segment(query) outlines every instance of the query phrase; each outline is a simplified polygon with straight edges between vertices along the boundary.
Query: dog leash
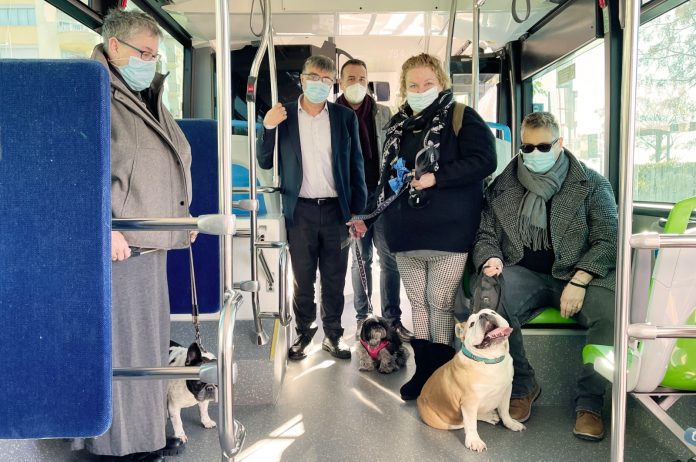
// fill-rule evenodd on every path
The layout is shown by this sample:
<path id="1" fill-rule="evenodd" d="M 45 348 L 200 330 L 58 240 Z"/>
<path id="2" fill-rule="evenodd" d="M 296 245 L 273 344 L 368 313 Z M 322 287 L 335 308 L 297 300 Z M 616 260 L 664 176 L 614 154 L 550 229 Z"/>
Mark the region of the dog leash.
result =
<path id="1" fill-rule="evenodd" d="M 195 332 L 195 340 L 202 352 L 206 351 L 202 344 L 202 340 L 200 332 L 199 310 L 198 305 L 196 285 L 195 279 L 194 260 L 192 248 L 192 243 L 189 237 L 189 255 L 190 277 L 192 304 L 192 321 Z"/>
<path id="2" fill-rule="evenodd" d="M 360 252 L 358 238 L 353 241 L 353 248 L 358 266 L 362 286 L 367 300 L 368 308 L 368 316 L 373 316 L 373 307 L 370 297 L 366 271 L 365 267 L 365 263 Z M 365 221 L 377 217 L 382 213 L 399 197 L 406 191 L 409 189 L 407 180 L 406 182 L 405 180 L 399 192 L 385 200 L 372 212 L 368 214 L 354 216 L 350 221 Z M 355 231 L 354 225 L 351 225 L 351 229 Z"/>

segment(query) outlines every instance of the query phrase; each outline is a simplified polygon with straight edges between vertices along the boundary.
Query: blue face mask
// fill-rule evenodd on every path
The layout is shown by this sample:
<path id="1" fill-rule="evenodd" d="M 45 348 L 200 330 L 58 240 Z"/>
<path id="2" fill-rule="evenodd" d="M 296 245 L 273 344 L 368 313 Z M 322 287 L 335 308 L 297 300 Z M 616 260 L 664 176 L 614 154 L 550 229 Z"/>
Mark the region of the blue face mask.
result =
<path id="1" fill-rule="evenodd" d="M 320 104 L 327 100 L 328 97 L 331 90 L 331 86 L 324 83 L 320 81 L 316 81 L 307 80 L 305 83 L 305 87 L 303 92 L 305 97 L 311 102 L 315 104 Z"/>
<path id="2" fill-rule="evenodd" d="M 414 113 L 418 113 L 425 109 L 429 106 L 437 99 L 439 92 L 436 87 L 433 87 L 428 90 L 422 93 L 418 93 L 407 91 L 407 101 Z"/>
<path id="3" fill-rule="evenodd" d="M 556 161 L 555 154 L 552 149 L 547 152 L 542 152 L 536 149 L 530 153 L 522 153 L 523 159 L 523 163 L 527 169 L 532 172 L 542 174 L 547 172 L 552 168 Z"/>
<path id="4" fill-rule="evenodd" d="M 135 91 L 141 91 L 149 87 L 154 78 L 156 70 L 156 61 L 145 61 L 139 58 L 131 56 L 128 64 L 121 67 L 119 67 L 119 71 L 130 88 Z"/>

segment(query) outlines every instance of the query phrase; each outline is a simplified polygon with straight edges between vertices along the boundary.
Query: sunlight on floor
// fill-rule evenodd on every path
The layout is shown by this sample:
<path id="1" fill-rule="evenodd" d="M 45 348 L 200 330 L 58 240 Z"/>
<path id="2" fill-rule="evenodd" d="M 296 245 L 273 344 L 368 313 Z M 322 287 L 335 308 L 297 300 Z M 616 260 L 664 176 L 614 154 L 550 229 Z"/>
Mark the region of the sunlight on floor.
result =
<path id="1" fill-rule="evenodd" d="M 325 369 L 335 364 L 337 362 L 334 360 L 329 360 L 327 359 L 320 363 L 305 370 L 295 377 L 294 376 L 293 381 L 297 380 L 308 374 L 321 369 Z"/>
<path id="2" fill-rule="evenodd" d="M 368 399 L 358 390 L 354 388 L 351 388 L 351 390 L 359 400 L 369 407 L 381 414 L 385 414 L 384 413 L 375 403 Z"/>
<path id="3" fill-rule="evenodd" d="M 400 395 L 389 389 L 380 384 L 363 373 L 358 376 L 362 378 L 370 384 L 382 391 L 396 400 L 402 402 Z"/>
<path id="4" fill-rule="evenodd" d="M 241 452 L 235 459 L 240 461 L 251 462 L 278 462 L 282 460 L 282 456 L 285 450 L 298 438 L 305 433 L 302 414 L 299 414 L 276 429 L 269 433 L 269 437 L 261 440 Z"/>

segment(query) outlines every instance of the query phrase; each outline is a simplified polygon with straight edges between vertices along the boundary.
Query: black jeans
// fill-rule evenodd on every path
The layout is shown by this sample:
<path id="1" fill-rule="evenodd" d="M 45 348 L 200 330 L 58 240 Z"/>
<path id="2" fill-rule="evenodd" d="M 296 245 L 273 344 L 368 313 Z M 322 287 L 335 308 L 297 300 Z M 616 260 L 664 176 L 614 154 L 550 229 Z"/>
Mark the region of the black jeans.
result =
<path id="1" fill-rule="evenodd" d="M 319 268 L 321 284 L 321 317 L 325 335 L 332 338 L 339 337 L 344 333 L 340 322 L 344 306 L 344 288 L 348 262 L 349 246 L 341 247 L 348 237 L 348 229 L 343 221 L 338 200 L 332 200 L 321 203 L 305 201 L 300 198 L 294 212 L 294 224 L 287 226 L 288 239 L 294 277 L 293 307 L 297 333 L 312 336 L 317 331 L 314 323 L 316 319 L 315 288 L 317 267 Z"/>
<path id="2" fill-rule="evenodd" d="M 539 308 L 551 306 L 560 308 L 560 298 L 566 282 L 554 278 L 550 275 L 535 272 L 521 266 L 515 265 L 503 269 L 504 283 L 502 297 L 502 315 L 506 317 L 513 329 L 509 340 L 510 350 L 514 366 L 514 375 L 512 397 L 521 397 L 530 393 L 535 385 L 534 371 L 526 357 L 521 327 L 531 319 Z M 615 292 L 602 287 L 590 286 L 586 291 L 581 311 L 573 317 L 581 326 L 587 328 L 586 343 L 606 345 L 613 345 Z M 607 382 L 601 375 L 596 372 L 591 364 L 584 364 L 577 382 L 576 411 L 585 410 L 600 413 L 603 405 L 603 399 Z"/>

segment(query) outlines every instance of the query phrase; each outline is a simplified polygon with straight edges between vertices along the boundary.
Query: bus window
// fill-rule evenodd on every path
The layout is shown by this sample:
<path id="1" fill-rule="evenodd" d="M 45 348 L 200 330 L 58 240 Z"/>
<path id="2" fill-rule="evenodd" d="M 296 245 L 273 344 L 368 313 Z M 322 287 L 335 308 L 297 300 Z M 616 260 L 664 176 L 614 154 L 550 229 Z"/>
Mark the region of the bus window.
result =
<path id="1" fill-rule="evenodd" d="M 565 147 L 589 167 L 606 175 L 604 120 L 605 115 L 604 84 L 604 49 L 602 40 L 597 40 L 557 63 L 532 78 L 534 111 L 545 111 L 553 113 L 558 118 Z"/>
<path id="2" fill-rule="evenodd" d="M 174 118 L 179 119 L 183 117 L 182 107 L 183 101 L 183 87 L 184 47 L 164 29 L 160 28 L 162 30 L 164 37 L 160 45 L 160 55 L 162 56 L 158 67 L 158 72 L 165 74 L 169 73 L 164 85 L 163 102 Z M 128 2 L 126 10 L 135 10 L 142 11 L 132 2 Z"/>
<path id="3" fill-rule="evenodd" d="M 71 59 L 88 58 L 91 54 L 93 48 L 100 40 L 99 35 L 90 29 L 48 3 L 44 2 L 34 2 L 26 4 L 0 4 L 0 59 Z"/>
<path id="4" fill-rule="evenodd" d="M 691 1 L 684 4 L 642 25 L 639 32 L 638 81 L 636 107 L 636 130 L 634 192 L 636 201 L 659 202 L 676 202 L 696 195 L 696 93 L 696 56 L 692 45 L 696 42 L 696 2 Z"/>

